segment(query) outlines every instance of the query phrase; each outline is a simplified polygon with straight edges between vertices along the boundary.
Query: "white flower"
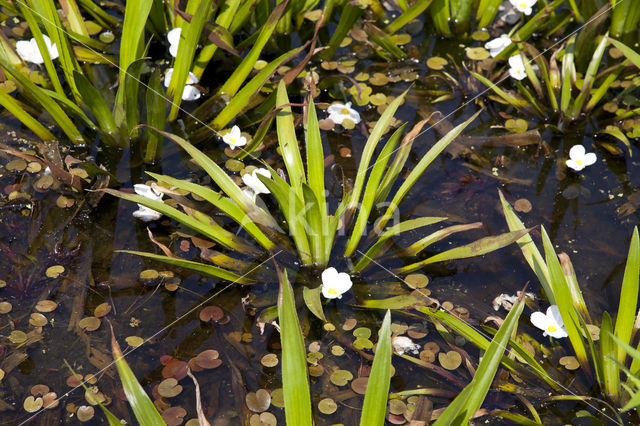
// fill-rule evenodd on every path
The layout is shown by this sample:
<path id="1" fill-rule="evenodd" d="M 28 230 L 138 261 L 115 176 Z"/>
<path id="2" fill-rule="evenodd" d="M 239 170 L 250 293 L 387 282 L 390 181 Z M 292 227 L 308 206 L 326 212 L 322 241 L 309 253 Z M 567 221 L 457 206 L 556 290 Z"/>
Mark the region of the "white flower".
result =
<path id="1" fill-rule="evenodd" d="M 564 324 L 558 308 L 556 305 L 550 305 L 545 314 L 541 312 L 535 312 L 531 314 L 530 319 L 532 324 L 536 327 L 544 331 L 543 335 L 555 338 L 563 338 L 569 336 L 564 326 Z"/>
<path id="2" fill-rule="evenodd" d="M 523 60 L 520 54 L 517 54 L 510 57 L 508 61 L 510 66 L 509 73 L 512 78 L 519 80 L 526 78 L 526 73 Z"/>
<path id="3" fill-rule="evenodd" d="M 329 106 L 327 110 L 329 114 L 328 119 L 332 120 L 336 124 L 341 124 L 346 119 L 350 120 L 357 125 L 361 120 L 359 113 L 355 110 L 351 108 L 351 103 L 349 102 L 345 104 L 339 103 L 335 103 Z"/>
<path id="4" fill-rule="evenodd" d="M 271 178 L 271 172 L 265 168 L 257 168 L 251 172 L 251 174 L 248 173 L 243 175 L 242 178 L 243 182 L 252 190 L 255 195 L 262 194 L 268 194 L 271 192 L 269 190 L 259 178 L 256 174 L 259 174 L 266 177 Z"/>
<path id="5" fill-rule="evenodd" d="M 22 40 L 16 42 L 16 50 L 19 56 L 25 61 L 37 64 L 43 64 L 44 60 L 34 37 L 29 40 L 30 41 Z M 52 44 L 50 38 L 46 35 L 42 34 L 43 38 L 50 56 L 52 60 L 58 58 L 59 55 L 57 47 L 55 43 Z"/>
<path id="6" fill-rule="evenodd" d="M 162 213 L 156 211 L 143 205 L 138 204 L 139 209 L 133 212 L 133 216 L 142 220 L 148 222 L 160 219 L 162 217 Z M 137 194 L 156 201 L 161 201 L 163 197 L 163 194 L 155 191 L 152 187 L 144 184 L 134 184 L 134 189 Z"/>
<path id="7" fill-rule="evenodd" d="M 491 57 L 496 57 L 503 50 L 512 43 L 511 39 L 508 35 L 504 34 L 499 37 L 491 40 L 484 45 L 485 49 L 489 50 Z"/>
<path id="8" fill-rule="evenodd" d="M 532 6 L 536 4 L 537 0 L 510 0 L 510 2 L 516 10 L 520 11 L 526 15 L 530 15 L 532 12 Z"/>
<path id="9" fill-rule="evenodd" d="M 586 167 L 595 163 L 597 158 L 595 153 L 586 153 L 585 148 L 581 145 L 573 145 L 570 150 L 569 155 L 570 159 L 566 160 L 566 165 L 576 171 L 580 171 Z"/>
<path id="10" fill-rule="evenodd" d="M 182 100 L 187 100 L 187 101 L 200 99 L 201 93 L 194 85 L 198 83 L 199 81 L 196 75 L 191 72 L 189 72 L 183 91 L 182 96 Z M 165 74 L 164 83 L 164 87 L 169 87 L 172 77 L 174 69 L 172 68 L 168 68 Z"/>
<path id="11" fill-rule="evenodd" d="M 401 355 L 410 352 L 417 355 L 420 349 L 420 345 L 412 341 L 409 337 L 403 336 L 396 336 L 392 338 L 392 344 L 394 351 Z"/>
<path id="12" fill-rule="evenodd" d="M 328 299 L 341 298 L 343 294 L 349 290 L 352 286 L 351 277 L 345 272 L 338 273 L 336 269 L 331 267 L 324 270 L 321 275 L 322 279 L 322 295 Z"/>
<path id="13" fill-rule="evenodd" d="M 228 132 L 222 136 L 224 142 L 226 143 L 233 149 L 247 144 L 247 140 L 245 136 L 241 135 L 240 128 L 235 124 L 232 129 Z"/>
<path id="14" fill-rule="evenodd" d="M 182 28 L 174 28 L 167 33 L 167 38 L 170 44 L 169 51 L 172 57 L 176 57 L 180 40 Z"/>
<path id="15" fill-rule="evenodd" d="M 498 18 L 506 23 L 506 24 L 511 25 L 515 24 L 521 17 L 520 13 L 514 8 L 512 4 L 505 0 L 498 8 Z"/>

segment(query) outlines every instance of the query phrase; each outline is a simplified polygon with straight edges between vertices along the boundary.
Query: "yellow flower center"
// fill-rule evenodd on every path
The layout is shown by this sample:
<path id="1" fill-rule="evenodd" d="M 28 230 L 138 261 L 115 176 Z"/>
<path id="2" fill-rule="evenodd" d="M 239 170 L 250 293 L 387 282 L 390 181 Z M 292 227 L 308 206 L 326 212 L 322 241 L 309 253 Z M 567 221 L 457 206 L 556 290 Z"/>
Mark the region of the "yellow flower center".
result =
<path id="1" fill-rule="evenodd" d="M 337 289 L 333 288 L 332 288 L 327 291 L 327 292 L 332 295 L 337 295 L 338 293 Z"/>
<path id="2" fill-rule="evenodd" d="M 351 112 L 346 108 L 342 108 L 341 111 L 342 114 L 347 115 Z"/>
<path id="3" fill-rule="evenodd" d="M 579 159 L 574 161 L 576 162 L 576 164 L 580 166 L 584 165 L 583 164 L 583 161 Z"/>
<path id="4" fill-rule="evenodd" d="M 525 9 L 527 8 L 527 4 L 525 2 L 521 2 L 520 4 L 520 8 Z"/>
<path id="5" fill-rule="evenodd" d="M 547 331 L 550 332 L 554 332 L 558 331 L 558 328 L 557 327 L 553 325 L 549 325 L 548 327 L 547 325 Z"/>

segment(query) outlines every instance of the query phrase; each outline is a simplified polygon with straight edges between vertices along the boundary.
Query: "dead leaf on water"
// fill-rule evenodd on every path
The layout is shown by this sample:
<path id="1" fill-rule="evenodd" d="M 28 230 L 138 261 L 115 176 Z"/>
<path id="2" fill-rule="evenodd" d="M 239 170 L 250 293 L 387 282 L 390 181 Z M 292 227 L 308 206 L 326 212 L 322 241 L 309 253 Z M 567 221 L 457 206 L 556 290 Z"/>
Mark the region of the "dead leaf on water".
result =
<path id="1" fill-rule="evenodd" d="M 77 418 L 82 422 L 86 422 L 90 420 L 94 417 L 95 413 L 95 409 L 91 406 L 89 406 L 83 405 L 79 407 L 78 408 L 76 412 Z"/>
<path id="2" fill-rule="evenodd" d="M 38 327 L 42 327 L 47 325 L 48 321 L 46 317 L 43 314 L 39 313 L 32 313 L 30 316 L 29 322 L 31 326 Z"/>
<path id="3" fill-rule="evenodd" d="M 445 353 L 441 351 L 438 355 L 438 359 L 443 368 L 450 370 L 455 370 L 461 365 L 462 359 L 461 355 L 455 351 L 449 351 Z"/>
<path id="4" fill-rule="evenodd" d="M 185 417 L 187 413 L 183 407 L 170 407 L 163 412 L 162 415 L 163 420 L 167 423 L 168 426 L 178 426 L 182 424 Z"/>
<path id="5" fill-rule="evenodd" d="M 0 302 L 0 314 L 5 314 L 11 312 L 12 308 L 12 304 L 10 302 L 2 301 L 4 302 Z"/>
<path id="6" fill-rule="evenodd" d="M 45 275 L 50 278 L 56 278 L 60 276 L 65 270 L 65 268 L 61 265 L 55 265 L 50 267 L 46 269 Z"/>
<path id="7" fill-rule="evenodd" d="M 35 309 L 40 312 L 46 313 L 54 311 L 57 307 L 59 305 L 55 302 L 51 300 L 40 300 L 36 305 Z"/>
<path id="8" fill-rule="evenodd" d="M 43 402 L 42 398 L 38 397 L 39 398 L 35 398 L 32 396 L 28 396 L 24 401 L 23 406 L 26 412 L 33 413 L 39 410 L 43 406 Z"/>
<path id="9" fill-rule="evenodd" d="M 105 316 L 112 310 L 112 306 L 108 303 L 105 302 L 97 306 L 94 311 L 94 316 L 98 318 L 101 318 Z"/>
<path id="10" fill-rule="evenodd" d="M 89 331 L 89 332 L 97 330 L 100 327 L 101 323 L 100 319 L 97 318 L 92 316 L 90 317 L 86 317 L 80 320 L 78 324 L 79 327 L 85 331 Z"/>
<path id="11" fill-rule="evenodd" d="M 259 389 L 259 390 L 255 392 L 251 392 L 246 395 L 245 400 L 247 407 L 252 411 L 260 413 L 267 410 L 271 404 L 271 396 L 267 390 L 263 389 Z"/>
<path id="12" fill-rule="evenodd" d="M 162 397 L 169 398 L 179 395 L 183 390 L 182 386 L 178 384 L 178 382 L 175 378 L 171 377 L 163 380 L 158 386 L 157 391 Z"/>

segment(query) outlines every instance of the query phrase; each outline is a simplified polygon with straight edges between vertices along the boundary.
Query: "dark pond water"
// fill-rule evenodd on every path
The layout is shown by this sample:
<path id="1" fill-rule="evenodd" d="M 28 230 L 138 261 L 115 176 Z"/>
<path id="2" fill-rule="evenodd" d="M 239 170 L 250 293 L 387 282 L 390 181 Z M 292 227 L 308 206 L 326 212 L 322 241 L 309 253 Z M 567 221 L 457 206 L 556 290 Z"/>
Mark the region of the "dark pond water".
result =
<path id="1" fill-rule="evenodd" d="M 64 186 L 41 187 L 42 172 L 12 171 L 13 156 L 1 154 L 0 183 L 4 195 L 0 203 L 0 277 L 7 285 L 0 289 L 0 300 L 12 304 L 11 312 L 0 314 L 0 336 L 9 337 L 14 330 L 29 332 L 38 300 L 54 300 L 58 308 L 46 313 L 41 335 L 30 335 L 26 343 L 1 339 L 0 367 L 9 373 L 0 384 L 0 425 L 28 420 L 22 404 L 34 385 L 45 384 L 60 397 L 69 391 L 56 408 L 43 411 L 33 420 L 36 424 L 75 423 L 72 407 L 86 404 L 84 389 L 71 387 L 65 360 L 81 375 L 97 374 L 99 390 L 111 400 L 112 410 L 133 424 L 113 368 L 105 369 L 110 361 L 110 322 L 123 349 L 129 336 L 150 340 L 129 354 L 126 359 L 148 391 L 172 374 L 180 376 L 183 364 L 209 348 L 219 351 L 220 367 L 196 372 L 206 413 L 220 424 L 239 424 L 251 415 L 245 403 L 246 392 L 280 389 L 279 366 L 265 366 L 261 361 L 266 354 L 280 354 L 279 334 L 271 324 L 257 326 L 259 315 L 276 301 L 277 283 L 272 260 L 259 266 L 257 285 L 232 285 L 182 270 L 173 270 L 174 276 L 140 280 L 142 270 L 168 271 L 170 267 L 113 251 L 121 249 L 155 251 L 145 224 L 131 217 L 136 205 L 106 195 L 93 207 Z M 464 134 L 478 138 L 469 150 L 454 156 L 449 151 L 438 157 L 410 192 L 402 208 L 402 217 L 449 216 L 449 224 L 482 221 L 483 228 L 454 236 L 433 246 L 433 253 L 507 230 L 497 194 L 499 188 L 511 203 L 524 198 L 533 205 L 529 213 L 519 213 L 527 226 L 544 225 L 557 247 L 570 255 L 591 314 L 616 310 L 628 242 L 638 219 L 633 197 L 640 186 L 640 178 L 634 171 L 640 158 L 636 145 L 621 148 L 622 155 L 613 155 L 600 144 L 613 140 L 596 135 L 603 124 L 585 118 L 561 134 L 535 119 L 479 97 L 488 107 Z M 349 370 L 355 378 L 362 374 L 371 350 L 354 348 L 353 318 L 358 326 L 375 330 L 382 317 L 378 311 L 352 307 L 363 300 L 409 293 L 398 278 L 387 271 L 409 261 L 394 255 L 392 249 L 379 266 L 371 265 L 355 282 L 353 293 L 325 305 L 326 317 L 337 329 L 329 332 L 304 309 L 299 312 L 311 351 L 323 353 L 311 377 L 314 402 L 330 396 L 339 404 L 335 414 L 319 416 L 318 424 L 357 424 L 362 398 L 349 388 L 331 383 L 330 374 L 335 369 Z M 403 76 L 399 81 L 373 87 L 373 92 L 396 96 L 411 86 L 409 94 L 397 117 L 408 123 L 408 129 L 434 111 L 440 111 L 449 123 L 458 124 L 481 107 L 472 97 L 479 93 L 480 84 L 453 87 L 441 74 L 424 65 L 429 56 L 451 54 L 446 71 L 466 82 L 464 70 L 459 78 L 453 63 L 468 62 L 460 45 L 482 45 L 470 40 L 443 41 L 428 32 L 417 32 L 410 44 L 415 58 L 389 64 L 370 56 L 358 60 L 347 75 L 354 76 L 361 72 Z M 469 310 L 471 325 L 494 313 L 491 301 L 501 293 L 514 294 L 529 282 L 529 290 L 540 296 L 540 287 L 517 247 L 511 246 L 483 257 L 430 266 L 420 271 L 428 276 L 431 296 Z M 138 145 L 119 150 L 62 147 L 65 154 L 107 165 L 125 188 L 145 180 L 145 170 L 198 179 L 204 176 L 174 145 L 166 141 L 161 162 L 152 166 L 142 164 Z M 366 137 L 358 128 L 344 133 L 323 132 L 326 154 L 334 157 L 328 173 L 334 198 L 340 195 L 342 174 L 352 180 Z M 436 408 L 443 407 L 460 387 L 451 381 L 395 356 L 392 393 L 419 387 L 440 389 L 445 394 L 432 397 Z M 507 115 L 528 120 L 529 128 L 539 130 L 541 143 L 522 147 L 493 147 L 482 144 L 482 137 L 508 134 L 503 127 Z M 187 231 L 164 219 L 148 226 L 154 236 L 186 256 L 197 256 L 199 249 Z M 322 80 L 331 81 L 318 100 L 351 99 L 342 72 L 316 66 Z M 578 174 L 564 167 L 570 146 L 582 144 L 598 155 L 598 161 Z M 427 325 L 428 335 L 415 340 L 422 345 L 432 342 L 445 346 L 433 325 L 411 312 L 393 312 L 396 325 Z M 167 404 L 186 409 L 185 421 L 196 417 L 194 385 L 187 378 L 180 381 L 184 389 L 177 397 L 165 398 Z M 573 402 L 538 408 L 549 422 L 572 422 L 578 408 Z M 299 269 L 286 253 L 276 259 L 288 267 L 297 284 L 318 281 L 320 271 Z M 96 330 L 79 330 L 78 321 L 106 302 L 112 309 Z M 416 139 L 410 161 L 414 165 L 441 134 L 430 128 Z M 514 397 L 492 391 L 487 406 L 527 413 L 523 405 Z M 34 147 L 9 133 L 20 129 L 8 120 L 4 143 L 13 149 Z M 218 322 L 201 322 L 199 315 L 206 306 L 219 306 L 225 315 Z M 570 373 L 558 379 L 567 386 L 588 386 L 582 375 Z M 425 235 L 419 230 L 397 239 L 398 246 L 406 245 Z M 374 106 L 358 107 L 365 120 L 376 120 L 379 115 Z M 224 144 L 211 139 L 206 149 L 220 159 Z M 59 278 L 46 278 L 47 267 L 62 265 L 66 271 Z M 435 89 L 452 93 L 449 101 L 433 103 Z M 539 333 L 529 323 L 526 309 L 521 329 L 537 338 Z M 470 380 L 470 372 L 461 367 L 453 372 L 463 385 Z M 533 390 L 529 396 L 536 407 L 547 393 Z M 60 195 L 76 201 L 71 207 L 60 208 Z M 335 255 L 330 264 L 344 270 L 345 261 Z M 479 353 L 469 344 L 462 347 L 476 360 Z M 268 409 L 283 423 L 281 408 Z M 97 413 L 94 424 L 104 423 L 102 413 Z M 267 160 L 276 161 L 277 156 L 264 154 Z M 568 342 L 558 342 L 569 353 Z M 532 233 L 539 243 L 538 227 Z"/>

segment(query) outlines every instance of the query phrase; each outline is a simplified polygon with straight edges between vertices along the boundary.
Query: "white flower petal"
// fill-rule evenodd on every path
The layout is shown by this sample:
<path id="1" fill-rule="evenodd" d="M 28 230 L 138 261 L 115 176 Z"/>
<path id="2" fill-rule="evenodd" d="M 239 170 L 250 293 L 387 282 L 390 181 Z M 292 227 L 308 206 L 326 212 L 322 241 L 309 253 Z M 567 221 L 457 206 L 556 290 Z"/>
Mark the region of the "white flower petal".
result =
<path id="1" fill-rule="evenodd" d="M 189 101 L 198 100 L 201 96 L 201 92 L 194 86 L 188 84 L 184 87 L 182 95 L 182 100 Z"/>
<path id="2" fill-rule="evenodd" d="M 331 267 L 324 270 L 321 275 L 322 281 L 322 293 L 325 298 L 341 298 L 343 294 L 351 288 L 352 284 L 350 276 L 346 273 L 338 273 L 336 269 Z"/>
<path id="3" fill-rule="evenodd" d="M 594 164 L 597 160 L 596 154 L 594 153 L 588 153 L 584 156 L 584 160 L 583 161 L 585 166 L 588 166 Z"/>
<path id="4" fill-rule="evenodd" d="M 575 160 L 569 159 L 565 161 L 567 166 L 568 167 L 576 171 L 581 171 L 586 166 L 578 164 Z"/>
<path id="5" fill-rule="evenodd" d="M 335 103 L 329 106 L 327 110 L 329 114 L 328 118 L 336 124 L 342 124 L 345 119 L 349 119 L 356 124 L 360 122 L 361 120 L 359 113 L 351 107 L 351 102 L 345 104 L 339 103 Z"/>
<path id="6" fill-rule="evenodd" d="M 235 124 L 232 129 L 228 132 L 222 136 L 223 142 L 227 143 L 230 147 L 234 149 L 240 146 L 243 146 L 247 144 L 247 140 L 245 136 L 241 135 L 240 128 Z"/>
<path id="7" fill-rule="evenodd" d="M 145 184 L 134 184 L 134 190 L 137 194 L 153 200 L 161 201 L 163 197 L 162 193 L 155 190 L 150 186 Z"/>
<path id="8" fill-rule="evenodd" d="M 144 206 L 138 204 L 139 209 L 132 213 L 133 216 L 142 220 L 146 222 L 149 222 L 157 220 L 161 218 L 162 214 L 156 211 Z"/>
<path id="9" fill-rule="evenodd" d="M 546 331 L 548 323 L 548 321 L 547 317 L 544 313 L 540 312 L 535 312 L 531 314 L 530 319 L 531 322 L 535 327 Z"/>
<path id="10" fill-rule="evenodd" d="M 512 69 L 522 70 L 524 71 L 525 69 L 523 60 L 521 55 L 520 54 L 516 54 L 516 55 L 511 56 L 508 61 L 509 65 Z"/>
<path id="11" fill-rule="evenodd" d="M 243 182 L 256 194 L 269 194 L 270 192 L 264 183 L 258 178 L 257 174 L 259 174 L 269 178 L 271 178 L 271 174 L 268 169 L 260 168 L 255 170 L 250 174 L 244 174 L 242 177 Z"/>
<path id="12" fill-rule="evenodd" d="M 176 45 L 180 42 L 180 38 L 182 29 L 179 26 L 178 28 L 174 28 L 167 33 L 167 38 L 170 44 L 172 45 Z"/>
<path id="13" fill-rule="evenodd" d="M 547 310 L 546 313 L 547 317 L 551 319 L 559 328 L 564 327 L 563 319 L 562 318 L 559 309 L 557 305 L 550 305 Z"/>
<path id="14" fill-rule="evenodd" d="M 572 146 L 569 152 L 569 157 L 572 159 L 577 159 L 581 158 L 585 155 L 586 149 L 581 145 L 576 145 Z"/>

